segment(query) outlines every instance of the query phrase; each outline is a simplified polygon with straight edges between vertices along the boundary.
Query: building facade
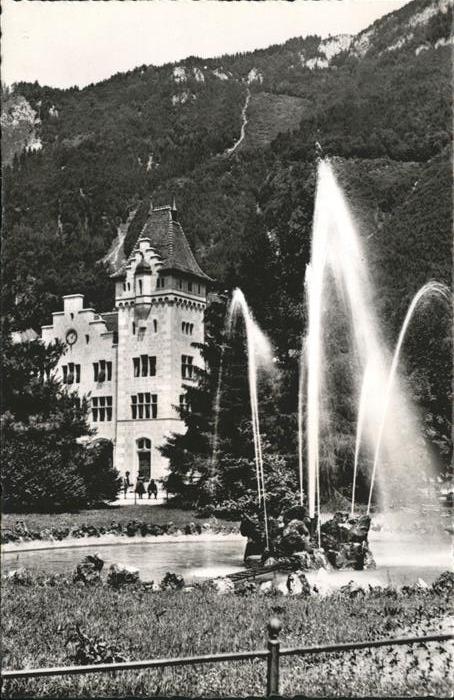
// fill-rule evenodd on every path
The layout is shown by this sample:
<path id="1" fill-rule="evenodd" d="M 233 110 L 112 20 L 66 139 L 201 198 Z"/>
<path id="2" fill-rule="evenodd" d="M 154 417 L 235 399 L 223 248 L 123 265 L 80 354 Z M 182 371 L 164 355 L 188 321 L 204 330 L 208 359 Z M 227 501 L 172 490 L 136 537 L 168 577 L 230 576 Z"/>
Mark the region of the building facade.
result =
<path id="1" fill-rule="evenodd" d="M 166 474 L 167 462 L 159 450 L 169 434 L 185 429 L 176 408 L 185 405 L 185 385 L 194 381 L 197 367 L 203 366 L 200 352 L 194 344 L 204 343 L 204 315 L 209 278 L 201 269 L 195 259 L 178 219 L 175 207 L 166 206 L 150 210 L 137 242 L 129 257 L 112 277 L 115 282 L 115 311 L 98 313 L 93 309 L 84 307 L 83 295 L 75 294 L 63 297 L 63 310 L 53 314 L 53 324 L 41 327 L 43 341 L 49 343 L 57 339 L 66 343 L 66 350 L 55 369 L 62 382 L 90 399 L 90 423 L 96 430 L 96 438 L 105 438 L 112 441 L 115 466 L 122 475 L 129 471 L 133 481 L 140 477 L 147 481 L 151 478 L 160 479 Z"/>

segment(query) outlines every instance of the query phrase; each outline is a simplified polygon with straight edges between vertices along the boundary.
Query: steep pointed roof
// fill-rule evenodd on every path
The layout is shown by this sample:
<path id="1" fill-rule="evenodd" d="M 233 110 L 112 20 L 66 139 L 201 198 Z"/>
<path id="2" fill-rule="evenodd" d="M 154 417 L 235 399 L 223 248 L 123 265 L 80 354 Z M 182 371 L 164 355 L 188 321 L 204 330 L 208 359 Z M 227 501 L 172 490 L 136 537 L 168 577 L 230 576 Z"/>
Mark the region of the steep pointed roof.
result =
<path id="1" fill-rule="evenodd" d="M 151 247 L 158 253 L 162 260 L 161 271 L 178 271 L 206 281 L 212 281 L 210 277 L 202 271 L 193 254 L 185 234 L 177 218 L 175 202 L 172 207 L 166 206 L 155 208 L 151 207 L 138 239 L 138 243 L 141 239 L 149 239 Z M 126 262 L 110 277 L 124 277 Z"/>
<path id="2" fill-rule="evenodd" d="M 210 280 L 211 278 L 202 271 L 193 254 L 184 232 L 177 218 L 175 204 L 173 207 L 167 206 L 151 209 L 141 232 L 138 240 L 146 238 L 150 240 L 150 244 L 162 258 L 162 270 L 173 270 L 186 273 L 201 279 Z"/>

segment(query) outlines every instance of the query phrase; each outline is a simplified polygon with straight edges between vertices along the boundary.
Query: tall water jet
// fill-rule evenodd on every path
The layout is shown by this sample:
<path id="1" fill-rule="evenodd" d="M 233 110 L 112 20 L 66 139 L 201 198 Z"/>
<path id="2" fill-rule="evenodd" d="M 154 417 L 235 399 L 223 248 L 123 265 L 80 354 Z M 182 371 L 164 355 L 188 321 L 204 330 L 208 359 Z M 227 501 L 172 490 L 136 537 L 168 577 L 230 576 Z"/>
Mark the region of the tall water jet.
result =
<path id="1" fill-rule="evenodd" d="M 408 309 L 402 325 L 394 352 L 385 392 L 383 407 L 383 413 L 381 417 L 374 458 L 367 509 L 368 515 L 370 510 L 380 452 L 388 411 L 391 395 L 395 380 L 401 352 L 408 328 L 415 312 L 422 299 L 431 295 L 437 295 L 448 302 L 449 298 L 449 291 L 446 286 L 435 281 L 431 281 L 420 288 L 413 298 Z"/>
<path id="2" fill-rule="evenodd" d="M 386 388 L 389 376 L 390 354 L 384 342 L 375 311 L 374 293 L 361 240 L 343 193 L 338 185 L 330 163 L 326 160 L 320 162 L 318 168 L 310 265 L 306 275 L 308 317 L 307 344 L 307 483 L 309 514 L 312 519 L 318 506 L 320 475 L 320 444 L 330 446 L 329 428 L 332 424 L 328 398 L 330 391 L 329 380 L 334 354 L 339 352 L 333 328 L 342 320 L 350 348 L 352 375 L 362 377 L 367 366 L 367 392 L 365 387 L 361 410 L 360 433 L 357 437 L 357 451 L 360 444 L 374 453 L 384 414 L 392 410 L 393 416 L 381 429 L 380 450 L 385 458 L 383 468 L 378 476 L 380 498 L 384 507 L 396 504 L 396 498 L 405 489 L 395 489 L 395 482 L 410 485 L 410 473 L 412 482 L 432 468 L 430 457 L 426 452 L 415 466 L 401 433 L 405 430 L 407 443 L 420 446 L 418 420 L 397 376 L 393 380 L 392 402 L 387 406 Z"/>
<path id="3" fill-rule="evenodd" d="M 242 291 L 238 288 L 234 290 L 228 314 L 228 332 L 231 336 L 234 320 L 238 314 L 242 315 L 245 326 L 248 364 L 248 376 L 255 460 L 258 500 L 263 509 L 266 546 L 269 547 L 268 525 L 265 484 L 258 404 L 257 378 L 259 365 L 267 367 L 272 367 L 272 353 L 270 343 L 254 320 L 251 312 Z"/>
<path id="4" fill-rule="evenodd" d="M 303 467 L 303 451 L 304 447 L 303 430 L 303 412 L 304 390 L 304 381 L 306 369 L 306 338 L 303 338 L 299 362 L 298 402 L 298 414 L 297 418 L 298 424 L 298 458 L 299 478 L 300 504 L 302 507 L 304 500 L 304 490 Z"/>
<path id="5" fill-rule="evenodd" d="M 356 487 L 358 467 L 359 456 L 364 425 L 364 421 L 366 405 L 368 394 L 369 375 L 370 369 L 368 365 L 364 372 L 361 388 L 356 428 L 355 449 L 354 459 L 352 493 L 351 512 L 351 516 L 354 517 L 354 510 L 356 494 Z"/>
<path id="6" fill-rule="evenodd" d="M 219 420 L 221 404 L 222 386 L 224 361 L 225 345 L 223 344 L 221 348 L 221 352 L 218 371 L 218 378 L 214 406 L 214 419 L 213 442 L 212 447 L 211 470 L 213 474 L 217 463 L 218 453 L 219 429 Z"/>

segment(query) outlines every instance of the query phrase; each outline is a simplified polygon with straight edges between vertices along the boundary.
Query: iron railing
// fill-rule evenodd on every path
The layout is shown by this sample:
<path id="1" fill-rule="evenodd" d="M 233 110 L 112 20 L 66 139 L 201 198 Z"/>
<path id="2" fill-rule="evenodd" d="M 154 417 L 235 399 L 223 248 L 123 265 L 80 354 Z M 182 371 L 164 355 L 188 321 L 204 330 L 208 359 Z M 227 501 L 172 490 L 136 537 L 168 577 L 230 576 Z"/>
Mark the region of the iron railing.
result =
<path id="1" fill-rule="evenodd" d="M 112 663 L 86 665 L 13 670 L 5 670 L 1 672 L 2 680 L 8 680 L 55 676 L 158 668 L 235 661 L 242 661 L 254 659 L 262 659 L 267 661 L 267 673 L 266 696 L 279 695 L 279 677 L 280 657 L 294 655 L 302 656 L 334 652 L 341 652 L 388 646 L 397 646 L 449 641 L 454 639 L 454 635 L 449 633 L 445 634 L 440 633 L 432 635 L 373 640 L 349 643 L 296 647 L 280 649 L 279 634 L 281 630 L 281 622 L 276 618 L 272 618 L 268 625 L 268 650 L 261 650 L 172 658 L 153 659 Z"/>

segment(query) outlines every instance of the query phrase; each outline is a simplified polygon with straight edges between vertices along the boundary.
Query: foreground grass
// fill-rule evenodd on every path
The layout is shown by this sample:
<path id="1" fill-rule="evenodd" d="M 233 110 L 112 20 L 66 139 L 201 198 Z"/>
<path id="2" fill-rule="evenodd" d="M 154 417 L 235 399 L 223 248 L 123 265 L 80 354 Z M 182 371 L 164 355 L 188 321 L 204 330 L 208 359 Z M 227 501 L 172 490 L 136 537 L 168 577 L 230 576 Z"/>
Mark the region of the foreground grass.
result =
<path id="1" fill-rule="evenodd" d="M 448 605 L 447 596 L 428 590 L 404 595 L 389 591 L 353 598 L 339 594 L 326 598 L 241 597 L 230 595 L 221 597 L 201 591 L 153 593 L 140 588 L 115 591 L 105 587 L 79 588 L 72 584 L 53 587 L 21 587 L 5 581 L 2 600 L 2 632 L 4 668 L 17 668 L 72 664 L 70 646 L 65 646 L 69 629 L 77 623 L 93 638 L 102 637 L 130 660 L 266 648 L 266 623 L 271 615 L 278 615 L 282 623 L 281 646 L 365 640 L 411 633 L 421 634 L 439 631 Z M 300 659 L 294 656 L 282 659 L 281 694 L 316 696 L 351 695 L 400 696 L 430 695 L 447 696 L 451 693 L 450 674 L 453 662 L 446 645 L 430 644 L 427 649 L 401 647 Z M 263 695 L 266 681 L 266 665 L 262 660 L 150 671 L 113 673 L 4 683 L 3 696 L 41 697 L 149 695 L 220 696 Z"/>
<path id="2" fill-rule="evenodd" d="M 88 509 L 73 513 L 57 513 L 49 514 L 41 513 L 31 514 L 11 513 L 2 515 L 1 530 L 12 530 L 18 521 L 24 522 L 29 530 L 41 530 L 51 528 L 79 527 L 85 524 L 97 527 L 107 527 L 114 521 L 125 525 L 132 520 L 143 521 L 159 525 L 168 524 L 171 520 L 177 528 L 182 527 L 191 522 L 202 525 L 210 519 L 198 517 L 195 511 L 173 508 L 165 504 L 152 506 L 136 504 L 122 506 L 107 506 L 101 509 Z M 235 522 L 218 520 L 218 524 L 229 529 L 235 529 Z"/>

